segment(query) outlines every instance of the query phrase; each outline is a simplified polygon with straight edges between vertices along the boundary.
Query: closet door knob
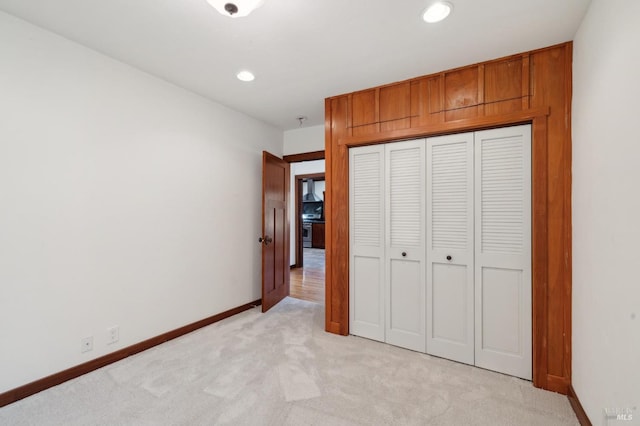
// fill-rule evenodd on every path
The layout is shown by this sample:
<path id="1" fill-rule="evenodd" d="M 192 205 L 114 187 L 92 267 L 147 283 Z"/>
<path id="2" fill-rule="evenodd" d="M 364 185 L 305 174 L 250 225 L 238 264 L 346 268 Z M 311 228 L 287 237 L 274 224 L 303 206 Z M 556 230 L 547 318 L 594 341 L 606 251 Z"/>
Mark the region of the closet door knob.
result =
<path id="1" fill-rule="evenodd" d="M 404 258 L 405 256 L 406 258 L 407 254 L 406 252 L 402 252 L 401 254 Z"/>
<path id="2" fill-rule="evenodd" d="M 446 260 L 450 261 L 452 260 L 452 256 L 451 255 L 447 255 L 446 258 Z"/>

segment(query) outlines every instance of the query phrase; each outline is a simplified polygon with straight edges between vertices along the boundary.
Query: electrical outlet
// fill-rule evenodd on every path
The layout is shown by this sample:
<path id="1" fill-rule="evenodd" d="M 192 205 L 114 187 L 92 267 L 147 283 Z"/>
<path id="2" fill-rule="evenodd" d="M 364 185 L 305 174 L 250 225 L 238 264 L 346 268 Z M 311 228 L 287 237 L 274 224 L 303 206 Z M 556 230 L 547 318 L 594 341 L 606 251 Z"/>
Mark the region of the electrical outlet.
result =
<path id="1" fill-rule="evenodd" d="M 90 352 L 93 348 L 93 336 L 88 336 L 90 337 L 86 337 L 81 340 L 81 353 Z"/>
<path id="2" fill-rule="evenodd" d="M 116 325 L 107 329 L 107 344 L 112 344 L 118 342 L 119 338 L 119 326 Z"/>

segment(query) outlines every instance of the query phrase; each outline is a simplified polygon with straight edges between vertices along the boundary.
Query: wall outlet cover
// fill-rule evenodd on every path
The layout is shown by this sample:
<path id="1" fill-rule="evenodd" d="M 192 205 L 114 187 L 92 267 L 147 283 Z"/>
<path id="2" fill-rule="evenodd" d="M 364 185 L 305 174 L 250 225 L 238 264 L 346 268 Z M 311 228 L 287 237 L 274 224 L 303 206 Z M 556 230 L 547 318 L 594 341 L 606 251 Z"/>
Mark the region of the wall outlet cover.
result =
<path id="1" fill-rule="evenodd" d="M 119 341 L 119 326 L 114 326 L 107 329 L 107 344 L 111 344 L 115 343 Z"/>

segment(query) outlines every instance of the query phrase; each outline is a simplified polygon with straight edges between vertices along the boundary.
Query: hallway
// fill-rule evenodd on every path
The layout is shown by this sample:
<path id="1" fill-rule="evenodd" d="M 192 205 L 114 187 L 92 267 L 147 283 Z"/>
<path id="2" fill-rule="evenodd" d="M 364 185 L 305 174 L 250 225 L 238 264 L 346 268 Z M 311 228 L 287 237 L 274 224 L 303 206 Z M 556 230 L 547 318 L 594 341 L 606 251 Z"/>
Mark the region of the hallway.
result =
<path id="1" fill-rule="evenodd" d="M 299 268 L 291 269 L 290 274 L 290 296 L 299 299 L 317 303 L 323 305 L 325 302 L 325 249 L 304 248 L 304 268 Z"/>

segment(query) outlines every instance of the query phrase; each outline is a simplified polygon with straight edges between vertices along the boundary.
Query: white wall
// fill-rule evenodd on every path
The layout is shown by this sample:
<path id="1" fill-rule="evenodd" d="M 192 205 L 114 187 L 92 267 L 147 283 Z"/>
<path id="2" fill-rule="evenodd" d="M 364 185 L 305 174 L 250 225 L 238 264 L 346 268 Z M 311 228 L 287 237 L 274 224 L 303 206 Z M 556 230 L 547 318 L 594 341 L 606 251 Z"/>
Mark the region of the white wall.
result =
<path id="1" fill-rule="evenodd" d="M 311 152 L 322 151 L 325 149 L 325 130 L 323 125 L 316 126 L 306 127 L 284 131 L 284 155 L 288 155 Z"/>
<path id="2" fill-rule="evenodd" d="M 290 196 L 291 203 L 290 204 L 290 222 L 291 226 L 290 233 L 290 265 L 295 265 L 295 231 L 296 233 L 295 224 L 295 176 L 308 174 L 323 173 L 325 172 L 325 160 L 315 160 L 305 162 L 291 163 L 290 174 L 291 178 L 290 187 L 291 191 Z M 321 191 L 325 189 L 316 187 L 316 191 L 322 199 Z"/>
<path id="3" fill-rule="evenodd" d="M 0 393 L 178 327 L 260 298 L 260 247 L 256 240 L 260 234 L 261 152 L 263 148 L 281 156 L 284 136 L 279 130 L 134 69 L 88 49 L 0 12 Z M 106 346 L 106 327 L 120 325 L 120 342 Z M 94 335 L 94 351 L 80 354 L 80 338 Z"/>
<path id="4" fill-rule="evenodd" d="M 603 424 L 603 409 L 640 407 L 640 276 L 639 270 L 640 246 L 640 142 L 638 132 L 640 88 L 638 78 L 640 67 L 639 31 L 640 3 L 636 0 L 594 0 L 575 38 L 574 51 L 573 142 L 573 387 L 593 424 Z M 633 411 L 633 422 L 609 422 L 640 425 L 640 410 Z"/>

